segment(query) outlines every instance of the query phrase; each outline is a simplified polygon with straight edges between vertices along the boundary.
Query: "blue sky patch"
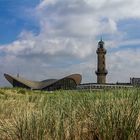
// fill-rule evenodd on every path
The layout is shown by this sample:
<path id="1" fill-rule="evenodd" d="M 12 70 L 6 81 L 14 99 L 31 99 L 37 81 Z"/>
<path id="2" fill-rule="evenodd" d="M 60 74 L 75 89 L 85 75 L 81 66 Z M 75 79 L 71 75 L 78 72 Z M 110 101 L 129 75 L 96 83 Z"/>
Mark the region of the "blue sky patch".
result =
<path id="1" fill-rule="evenodd" d="M 17 39 L 18 35 L 24 30 L 28 30 L 36 33 L 39 32 L 39 28 L 37 24 L 37 20 L 36 22 L 35 19 L 31 17 L 29 19 L 28 14 L 28 9 L 31 9 L 35 7 L 39 2 L 39 0 L 0 0 L 0 44 L 7 44 Z"/>

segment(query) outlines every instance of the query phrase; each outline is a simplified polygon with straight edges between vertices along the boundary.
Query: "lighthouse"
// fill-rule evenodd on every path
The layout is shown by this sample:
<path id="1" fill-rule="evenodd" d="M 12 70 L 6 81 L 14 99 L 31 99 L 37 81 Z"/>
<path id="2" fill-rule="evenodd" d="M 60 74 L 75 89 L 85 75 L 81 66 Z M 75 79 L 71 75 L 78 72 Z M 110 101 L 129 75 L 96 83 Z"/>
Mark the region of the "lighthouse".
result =
<path id="1" fill-rule="evenodd" d="M 108 73 L 106 69 L 106 65 L 105 56 L 107 51 L 106 50 L 104 47 L 104 43 L 102 39 L 98 42 L 98 47 L 96 52 L 97 54 L 97 70 L 95 72 L 97 76 L 97 83 L 100 84 L 105 84 L 106 82 L 106 77 L 107 73 Z"/>

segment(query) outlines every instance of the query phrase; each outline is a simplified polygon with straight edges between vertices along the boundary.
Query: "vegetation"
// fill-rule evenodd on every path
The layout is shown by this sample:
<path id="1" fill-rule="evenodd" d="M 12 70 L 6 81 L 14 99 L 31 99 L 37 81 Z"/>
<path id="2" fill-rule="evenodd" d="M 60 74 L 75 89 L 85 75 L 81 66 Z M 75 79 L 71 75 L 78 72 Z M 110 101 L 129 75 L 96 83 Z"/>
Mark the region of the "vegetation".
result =
<path id="1" fill-rule="evenodd" d="M 57 91 L 52 93 L 44 91 L 32 91 L 21 89 L 0 89 L 0 140 L 140 140 L 140 89 L 125 89 L 97 91 L 88 92 L 88 91 L 80 92 L 82 91 Z"/>

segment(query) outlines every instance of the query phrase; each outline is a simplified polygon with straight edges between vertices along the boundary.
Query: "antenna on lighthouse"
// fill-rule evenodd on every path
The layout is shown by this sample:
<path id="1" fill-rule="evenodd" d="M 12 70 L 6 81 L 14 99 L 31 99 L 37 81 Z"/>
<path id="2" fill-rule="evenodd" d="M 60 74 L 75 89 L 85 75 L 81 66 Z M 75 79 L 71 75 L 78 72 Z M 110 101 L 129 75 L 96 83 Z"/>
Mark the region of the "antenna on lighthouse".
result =
<path id="1" fill-rule="evenodd" d="M 102 35 L 100 39 L 102 42 Z"/>

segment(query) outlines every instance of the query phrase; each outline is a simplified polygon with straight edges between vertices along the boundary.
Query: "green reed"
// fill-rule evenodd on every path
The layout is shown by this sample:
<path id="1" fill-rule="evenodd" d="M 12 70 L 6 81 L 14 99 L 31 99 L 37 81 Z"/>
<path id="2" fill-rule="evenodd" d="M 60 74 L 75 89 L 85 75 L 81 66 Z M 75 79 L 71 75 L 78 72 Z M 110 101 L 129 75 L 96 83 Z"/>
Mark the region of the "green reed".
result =
<path id="1" fill-rule="evenodd" d="M 51 93 L 46 91 L 32 91 L 21 89 L 1 89 L 0 92 L 0 140 L 139 140 L 140 138 L 140 89 L 136 88 L 130 89 L 123 89 L 107 90 L 86 92 L 78 91 L 56 91 Z"/>

